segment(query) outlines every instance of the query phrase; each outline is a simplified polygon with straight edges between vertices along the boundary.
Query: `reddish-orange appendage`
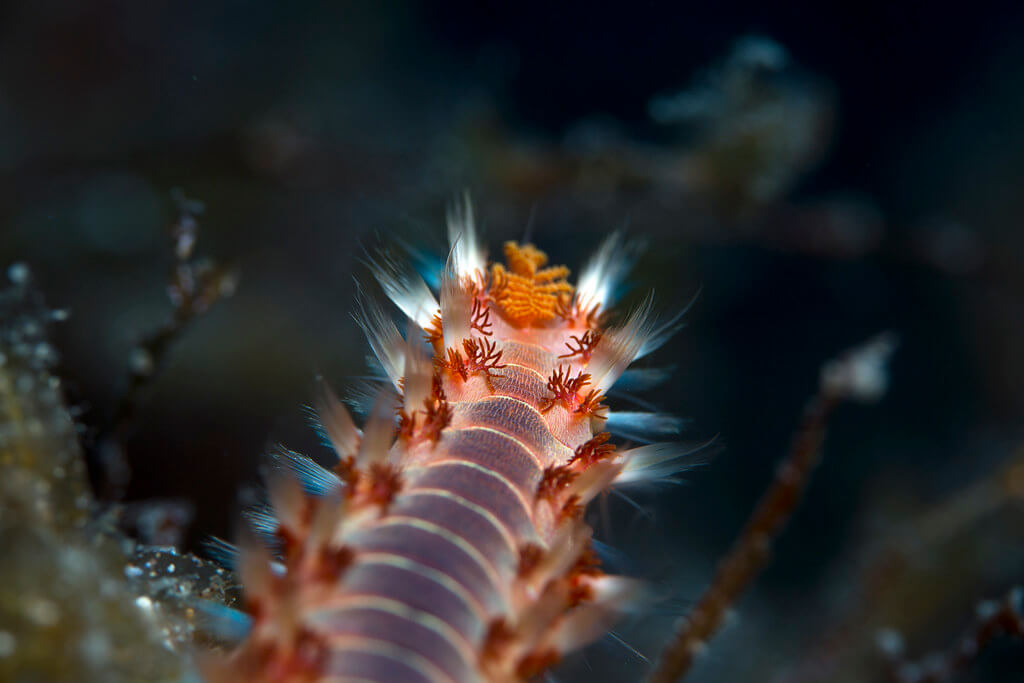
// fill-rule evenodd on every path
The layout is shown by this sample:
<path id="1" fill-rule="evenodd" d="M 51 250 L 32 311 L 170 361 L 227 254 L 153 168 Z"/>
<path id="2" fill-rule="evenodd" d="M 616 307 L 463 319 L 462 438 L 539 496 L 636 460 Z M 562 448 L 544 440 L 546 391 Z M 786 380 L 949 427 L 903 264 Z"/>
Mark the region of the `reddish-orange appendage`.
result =
<path id="1" fill-rule="evenodd" d="M 380 507 L 382 513 L 387 509 L 402 485 L 402 479 L 398 470 L 392 465 L 388 463 L 372 463 L 363 479 L 361 489 L 356 496 L 359 500 L 369 505 L 376 505 Z"/>
<path id="2" fill-rule="evenodd" d="M 471 328 L 475 329 L 483 335 L 488 336 L 492 336 L 490 316 L 490 311 L 486 304 L 478 298 L 474 298 L 473 301 L 471 315 Z"/>
<path id="3" fill-rule="evenodd" d="M 588 468 L 595 463 L 608 458 L 615 452 L 615 445 L 606 443 L 610 438 L 610 433 L 602 431 L 586 442 L 582 444 L 576 449 L 572 458 L 568 463 L 570 466 L 577 464 L 584 468 Z"/>
<path id="4" fill-rule="evenodd" d="M 536 569 L 544 555 L 545 551 L 541 546 L 533 543 L 528 543 L 519 548 L 519 558 L 517 571 L 517 575 L 522 578 L 528 576 Z"/>
<path id="5" fill-rule="evenodd" d="M 429 325 L 424 330 L 424 340 L 436 348 L 443 340 L 443 325 L 440 312 L 434 314 Z"/>
<path id="6" fill-rule="evenodd" d="M 586 414 L 590 417 L 604 417 L 604 413 L 607 411 L 607 407 L 601 403 L 605 398 L 603 394 L 597 390 L 590 390 L 587 394 L 580 402 L 574 412 Z"/>
<path id="7" fill-rule="evenodd" d="M 435 374 L 432 380 L 432 388 L 431 395 L 424 400 L 424 421 L 420 431 L 421 437 L 435 444 L 440 438 L 441 432 L 450 424 L 452 417 L 451 407 L 448 402 L 439 376 Z"/>
<path id="8" fill-rule="evenodd" d="M 254 675 L 251 680 L 280 681 L 284 680 L 300 682 L 313 681 L 320 677 L 327 650 L 325 644 L 318 635 L 306 629 L 302 629 L 294 637 L 292 643 L 270 642 L 258 647 L 254 655 L 254 661 L 244 663 L 242 668 L 252 667 Z"/>
<path id="9" fill-rule="evenodd" d="M 558 356 L 558 358 L 571 358 L 578 355 L 584 363 L 588 363 L 598 343 L 602 337 L 602 333 L 594 330 L 588 330 L 581 336 L 573 335 L 569 338 L 576 344 L 575 348 L 571 342 L 566 342 L 565 346 L 569 349 L 569 353 Z"/>
<path id="10" fill-rule="evenodd" d="M 336 581 L 351 564 L 354 558 L 354 552 L 346 545 L 339 548 L 326 548 L 321 551 L 318 557 L 318 561 L 315 566 L 315 570 L 312 574 L 312 578 L 328 582 Z"/>
<path id="11" fill-rule="evenodd" d="M 359 477 L 359 472 L 356 463 L 355 456 L 351 455 L 340 458 L 338 463 L 334 466 L 333 471 L 346 486 L 346 490 L 351 496 Z"/>
<path id="12" fill-rule="evenodd" d="M 545 469 L 537 490 L 537 495 L 538 499 L 553 502 L 558 494 L 563 490 L 574 480 L 577 475 L 567 466 L 562 465 L 558 466 L 553 465 Z"/>
<path id="13" fill-rule="evenodd" d="M 582 518 L 584 511 L 579 494 L 573 494 L 566 499 L 559 513 L 559 520 L 562 521 L 569 519 L 578 519 Z"/>
<path id="14" fill-rule="evenodd" d="M 465 356 L 457 350 L 452 348 L 446 349 L 446 358 L 435 357 L 434 362 L 436 367 L 447 370 L 465 382 L 471 375 L 482 374 L 489 389 L 494 390 L 491 381 L 494 370 L 507 367 L 501 363 L 502 351 L 497 350 L 497 343 L 483 339 L 470 338 L 463 340 L 463 349 Z"/>
<path id="15" fill-rule="evenodd" d="M 575 377 L 571 377 L 569 369 L 559 366 L 548 379 L 547 388 L 553 395 L 544 401 L 540 407 L 542 413 L 548 412 L 557 402 L 561 402 L 567 409 L 573 412 L 591 412 L 593 408 L 592 403 L 596 405 L 603 397 L 594 391 L 590 392 L 586 398 L 581 398 L 579 392 L 590 383 L 591 375 L 582 371 Z"/>
<path id="16" fill-rule="evenodd" d="M 594 591 L 589 579 L 604 574 L 600 567 L 601 561 L 591 544 L 579 556 L 568 574 L 570 586 L 569 598 L 570 606 L 575 606 L 583 602 L 588 602 L 594 600 Z"/>
<path id="17" fill-rule="evenodd" d="M 489 623 L 487 632 L 481 650 L 480 656 L 482 661 L 486 662 L 500 659 L 511 643 L 515 641 L 517 634 L 504 618 L 496 617 Z"/>
<path id="18" fill-rule="evenodd" d="M 604 324 L 607 312 L 601 310 L 601 304 L 595 304 L 588 309 L 584 309 L 576 297 L 561 297 L 555 311 L 558 316 L 573 326 L 584 326 L 590 329 L 598 329 Z"/>

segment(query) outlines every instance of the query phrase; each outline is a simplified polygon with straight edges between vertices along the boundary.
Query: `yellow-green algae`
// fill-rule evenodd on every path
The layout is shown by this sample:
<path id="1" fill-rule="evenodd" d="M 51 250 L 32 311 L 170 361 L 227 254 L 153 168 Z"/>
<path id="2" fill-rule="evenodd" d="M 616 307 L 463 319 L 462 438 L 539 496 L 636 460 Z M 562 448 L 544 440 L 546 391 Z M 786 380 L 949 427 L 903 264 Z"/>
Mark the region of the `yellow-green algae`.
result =
<path id="1" fill-rule="evenodd" d="M 0 293 L 0 565 L 0 680 L 30 683 L 37 681 L 174 681 L 191 679 L 189 660 L 175 649 L 173 617 L 160 612 L 158 604 L 144 593 L 126 572 L 125 539 L 99 531 L 92 520 L 94 508 L 73 421 L 63 403 L 60 381 L 50 373 L 56 356 L 46 337 L 46 328 L 54 316 L 30 289 L 24 266 L 13 266 L 8 273 L 14 285 Z"/>

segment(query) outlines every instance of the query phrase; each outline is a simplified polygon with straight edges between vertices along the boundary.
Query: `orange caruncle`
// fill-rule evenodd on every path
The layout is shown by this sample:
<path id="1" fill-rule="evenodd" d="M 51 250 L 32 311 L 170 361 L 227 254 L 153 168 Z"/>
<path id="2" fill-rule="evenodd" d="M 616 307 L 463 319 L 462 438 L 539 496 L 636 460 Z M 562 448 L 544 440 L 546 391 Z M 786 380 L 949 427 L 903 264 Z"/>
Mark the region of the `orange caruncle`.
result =
<path id="1" fill-rule="evenodd" d="M 284 463 L 302 482 L 273 486 L 278 538 L 286 541 L 280 569 L 271 573 L 268 553 L 257 546 L 242 549 L 241 570 L 251 604 L 251 634 L 233 654 L 209 666 L 208 677 L 214 681 L 335 680 L 438 682 L 517 681 L 537 676 L 605 629 L 641 595 L 638 582 L 604 574 L 590 541 L 591 529 L 582 519 L 586 504 L 610 486 L 674 474 L 671 461 L 686 450 L 665 445 L 622 451 L 609 442 L 611 432 L 647 432 L 650 437 L 674 432 L 670 417 L 608 411 L 600 401 L 630 363 L 658 346 L 668 334 L 651 324 L 648 304 L 617 329 L 601 324 L 617 283 L 608 279 L 625 271 L 615 235 L 584 270 L 578 290 L 568 282 L 569 268 L 547 265 L 547 255 L 532 245 L 504 244 L 505 264 L 488 264 L 477 244 L 470 207 L 465 203 L 449 213 L 452 253 L 442 278 L 439 301 L 418 276 L 385 258 L 374 273 L 388 295 L 416 326 L 406 335 L 372 302 L 361 300 L 359 319 L 387 380 L 361 431 L 330 392 L 318 408 L 324 431 L 340 457 L 332 472 L 298 455 Z"/>

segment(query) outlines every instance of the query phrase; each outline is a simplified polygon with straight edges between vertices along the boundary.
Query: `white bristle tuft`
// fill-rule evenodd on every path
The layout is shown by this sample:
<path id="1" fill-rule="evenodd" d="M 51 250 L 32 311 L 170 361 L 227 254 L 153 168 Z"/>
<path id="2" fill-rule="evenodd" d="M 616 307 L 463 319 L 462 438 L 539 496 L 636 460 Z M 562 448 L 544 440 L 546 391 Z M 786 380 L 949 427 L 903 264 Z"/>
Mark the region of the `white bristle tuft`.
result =
<path id="1" fill-rule="evenodd" d="M 593 531 L 589 526 L 580 523 L 566 522 L 556 532 L 550 544 L 549 549 L 531 575 L 531 582 L 536 586 L 542 586 L 554 578 L 565 574 L 573 564 L 588 547 Z"/>
<path id="2" fill-rule="evenodd" d="M 622 326 L 606 332 L 597 346 L 589 367 L 596 388 L 602 392 L 606 392 L 636 358 L 651 334 L 653 325 L 652 314 L 652 296 L 648 295 L 639 307 L 633 310 Z"/>
<path id="3" fill-rule="evenodd" d="M 317 463 L 310 458 L 280 445 L 270 454 L 272 464 L 298 478 L 305 492 L 310 495 L 317 496 L 333 495 L 341 490 L 344 485 L 337 475 Z"/>
<path id="4" fill-rule="evenodd" d="M 636 355 L 636 359 L 644 357 L 658 349 L 685 326 L 683 319 L 692 307 L 700 295 L 700 289 L 696 293 L 681 311 L 665 322 L 653 326 L 647 338 Z"/>
<path id="5" fill-rule="evenodd" d="M 353 314 L 356 321 L 362 329 L 375 356 L 388 378 L 398 389 L 404 365 L 404 353 L 405 343 L 394 323 L 373 300 L 369 298 L 357 283 L 357 296 L 358 312 Z"/>
<path id="6" fill-rule="evenodd" d="M 421 328 L 425 329 L 430 326 L 433 316 L 439 311 L 439 305 L 423 278 L 407 264 L 398 261 L 386 252 L 380 251 L 376 258 L 369 256 L 367 264 L 389 299 L 409 318 Z"/>
<path id="7" fill-rule="evenodd" d="M 254 596 L 270 595 L 273 589 L 272 559 L 268 550 L 254 538 L 246 536 L 238 546 L 237 561 L 238 573 L 247 595 Z"/>
<path id="8" fill-rule="evenodd" d="M 407 346 L 405 358 L 403 389 L 403 407 L 407 414 L 411 415 L 414 411 L 423 409 L 424 402 L 430 395 L 432 389 L 433 367 L 431 359 L 425 354 L 423 346 L 418 337 L 410 331 L 407 335 Z"/>
<path id="9" fill-rule="evenodd" d="M 606 309 L 613 303 L 616 290 L 620 287 L 624 278 L 635 263 L 638 256 L 639 245 L 625 243 L 623 231 L 616 231 L 604 241 L 582 270 L 577 285 L 577 301 L 582 311 L 589 311 L 596 307 Z"/>
<path id="10" fill-rule="evenodd" d="M 486 270 L 486 256 L 479 244 L 474 218 L 472 205 L 468 192 L 450 205 L 447 214 L 447 228 L 451 252 L 450 261 L 454 271 L 460 278 L 470 278 L 481 283 Z"/>
<path id="11" fill-rule="evenodd" d="M 580 648 L 604 635 L 618 618 L 633 606 L 644 602 L 644 587 L 642 582 L 616 576 L 603 576 L 589 582 L 594 591 L 594 602 L 581 605 L 571 612 L 558 626 L 549 643 L 560 652 L 569 652 Z"/>
<path id="12" fill-rule="evenodd" d="M 292 472 L 280 469 L 264 472 L 264 478 L 267 488 L 270 503 L 278 520 L 279 525 L 294 534 L 303 528 L 304 503 L 306 499 L 300 482 Z"/>
<path id="13" fill-rule="evenodd" d="M 672 481 L 675 476 L 700 463 L 694 461 L 690 457 L 702 450 L 706 445 L 691 446 L 681 443 L 670 442 L 652 444 L 628 450 L 619 454 L 625 466 L 614 481 L 615 485 L 662 481 Z"/>
<path id="14" fill-rule="evenodd" d="M 316 404 L 316 411 L 320 426 L 335 452 L 340 459 L 356 454 L 361 437 L 361 432 L 356 426 L 349 412 L 326 382 L 320 377 L 319 382 L 319 394 Z"/>
<path id="15" fill-rule="evenodd" d="M 632 368 L 625 370 L 615 383 L 616 390 L 627 391 L 645 391 L 654 388 L 668 379 L 675 368 L 671 366 L 663 368 Z"/>
<path id="16" fill-rule="evenodd" d="M 600 462 L 590 466 L 574 480 L 567 490 L 569 495 L 578 495 L 580 504 L 585 504 L 607 489 L 619 474 L 622 468 L 622 463 Z"/>
<path id="17" fill-rule="evenodd" d="M 472 299 L 464 284 L 463 277 L 459 274 L 455 264 L 455 248 L 453 248 L 441 278 L 440 297 L 441 315 L 443 322 L 443 343 L 446 348 L 462 349 L 464 340 L 470 338 L 471 328 Z"/>
<path id="18" fill-rule="evenodd" d="M 363 436 L 356 459 L 359 465 L 363 466 L 384 461 L 394 440 L 396 395 L 390 389 L 386 388 L 378 393 L 372 409 L 363 431 Z"/>
<path id="19" fill-rule="evenodd" d="M 280 525 L 272 508 L 266 505 L 261 505 L 254 508 L 246 510 L 242 513 L 243 517 L 248 523 L 249 529 L 260 538 L 266 540 L 273 540 Z"/>
<path id="20" fill-rule="evenodd" d="M 646 412 L 620 411 L 609 411 L 604 428 L 608 432 L 627 439 L 644 443 L 649 443 L 663 437 L 680 434 L 686 423 L 684 419 L 669 414 Z"/>
<path id="21" fill-rule="evenodd" d="M 332 495 L 316 501 L 309 532 L 306 542 L 310 548 L 323 548 L 330 544 L 346 512 L 346 500 L 339 495 Z"/>

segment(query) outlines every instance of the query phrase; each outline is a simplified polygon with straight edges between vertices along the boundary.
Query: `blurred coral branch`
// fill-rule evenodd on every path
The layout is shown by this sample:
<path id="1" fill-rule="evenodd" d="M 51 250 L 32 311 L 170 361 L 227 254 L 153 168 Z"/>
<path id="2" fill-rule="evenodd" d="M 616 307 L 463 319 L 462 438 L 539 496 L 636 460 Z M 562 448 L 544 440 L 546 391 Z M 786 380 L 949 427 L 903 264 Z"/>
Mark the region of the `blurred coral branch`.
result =
<path id="1" fill-rule="evenodd" d="M 976 621 L 949 651 L 941 653 L 933 653 L 916 662 L 903 659 L 902 639 L 896 632 L 886 632 L 879 640 L 884 651 L 892 660 L 891 680 L 895 683 L 940 683 L 951 680 L 954 674 L 967 668 L 995 638 L 1005 635 L 1024 640 L 1024 588 L 1018 586 L 1010 590 L 1001 601 L 983 601 L 976 608 Z"/>
<path id="2" fill-rule="evenodd" d="M 682 619 L 673 638 L 664 649 L 650 678 L 651 683 L 671 683 L 685 675 L 707 642 L 720 627 L 728 609 L 758 574 L 768 560 L 772 541 L 779 534 L 795 508 L 814 468 L 820 459 L 821 449 L 829 419 L 834 409 L 844 400 L 873 401 L 880 399 L 887 387 L 887 362 L 896 345 L 891 334 L 882 334 L 865 344 L 824 365 L 821 372 L 819 391 L 805 408 L 801 424 L 788 454 L 777 469 L 774 481 L 760 501 L 730 551 L 720 563 L 711 584 L 691 612 Z"/>

